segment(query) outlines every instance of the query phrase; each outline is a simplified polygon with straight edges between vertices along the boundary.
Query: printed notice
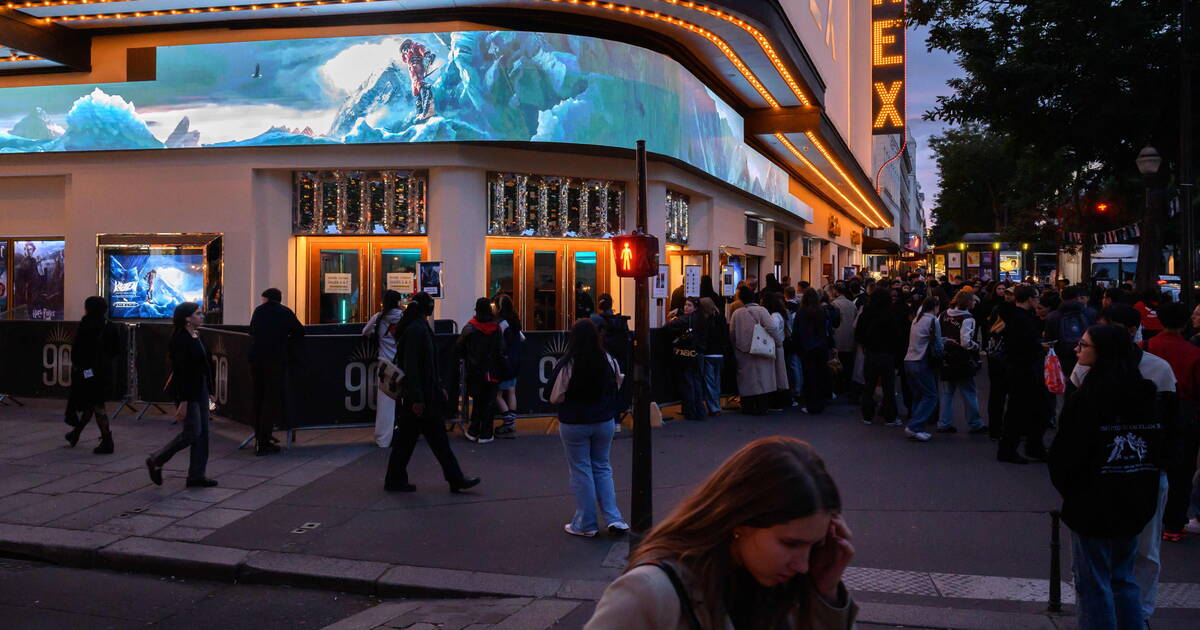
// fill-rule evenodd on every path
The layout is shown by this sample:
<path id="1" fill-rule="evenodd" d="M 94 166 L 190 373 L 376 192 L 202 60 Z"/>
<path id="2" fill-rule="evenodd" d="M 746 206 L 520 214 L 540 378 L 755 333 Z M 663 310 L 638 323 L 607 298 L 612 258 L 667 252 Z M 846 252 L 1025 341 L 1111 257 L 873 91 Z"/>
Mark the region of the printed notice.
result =
<path id="1" fill-rule="evenodd" d="M 325 273 L 324 278 L 324 287 L 323 292 L 327 294 L 350 294 L 353 292 L 352 285 L 352 274 L 348 273 Z"/>

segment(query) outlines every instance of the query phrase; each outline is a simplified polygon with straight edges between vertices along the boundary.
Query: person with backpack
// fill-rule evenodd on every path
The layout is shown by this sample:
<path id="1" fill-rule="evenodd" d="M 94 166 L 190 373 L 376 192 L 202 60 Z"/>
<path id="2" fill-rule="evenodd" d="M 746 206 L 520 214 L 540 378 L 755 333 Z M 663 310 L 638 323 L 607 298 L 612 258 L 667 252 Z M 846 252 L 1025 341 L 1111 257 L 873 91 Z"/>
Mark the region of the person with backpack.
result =
<path id="1" fill-rule="evenodd" d="M 940 416 L 936 431 L 940 433 L 955 433 L 958 429 L 953 425 L 955 393 L 961 392 L 966 409 L 969 434 L 979 434 L 989 432 L 982 419 L 976 389 L 975 377 L 980 367 L 980 347 L 977 334 L 976 321 L 970 310 L 974 305 L 976 294 L 969 288 L 965 288 L 956 293 L 953 306 L 940 316 L 941 331 L 944 336 L 944 351 L 939 372 L 942 383 L 940 395 Z"/>
<path id="2" fill-rule="evenodd" d="M 588 318 L 575 321 L 569 335 L 566 351 L 554 368 L 550 401 L 558 406 L 559 434 L 563 444 L 570 472 L 570 485 L 575 497 L 576 508 L 572 519 L 564 525 L 564 531 L 573 536 L 594 537 L 599 530 L 597 502 L 604 517 L 608 532 L 613 535 L 628 533 L 630 528 L 620 513 L 613 481 L 610 454 L 619 402 L 619 393 L 624 377 L 615 359 L 605 351 L 595 325 Z"/>
<path id="3" fill-rule="evenodd" d="M 503 336 L 500 332 L 500 327 L 492 311 L 491 301 L 481 296 L 475 303 L 475 314 L 464 327 L 454 347 L 454 356 L 463 362 L 465 388 L 471 399 L 471 412 L 469 425 L 463 432 L 468 441 L 486 444 L 494 441 L 494 406 L 499 384 L 504 371 L 503 358 Z"/>
<path id="4" fill-rule="evenodd" d="M 402 317 L 403 310 L 400 306 L 402 295 L 394 290 L 387 290 L 383 295 L 383 305 L 382 310 L 373 315 L 362 330 L 363 336 L 374 339 L 378 345 L 377 358 L 380 363 L 394 361 L 396 353 L 395 327 Z M 395 401 L 386 394 L 383 388 L 377 388 L 376 397 L 375 442 L 381 448 L 389 448 L 392 439 L 395 421 Z"/>
<path id="5" fill-rule="evenodd" d="M 1068 397 L 1048 457 L 1051 480 L 1062 497 L 1061 517 L 1071 531 L 1079 630 L 1114 629 L 1131 630 L 1144 628 L 1143 594 L 1134 576 L 1139 534 L 1154 517 L 1165 429 L 1156 412 L 1156 385 L 1142 377 L 1127 328 L 1116 325 L 1100 325 L 1089 328 L 1079 343 L 1078 364 L 1089 368 L 1078 390 Z"/>
<path id="6" fill-rule="evenodd" d="M 1053 343 L 1053 348 L 1061 363 L 1064 374 L 1069 376 L 1073 370 L 1076 362 L 1075 349 L 1087 329 L 1096 323 L 1098 316 L 1096 312 L 1085 305 L 1086 288 L 1078 285 L 1065 287 L 1061 295 L 1062 301 L 1059 307 L 1046 317 L 1044 335 L 1045 340 Z"/>
<path id="7" fill-rule="evenodd" d="M 112 361 L 121 350 L 116 325 L 107 319 L 108 304 L 101 296 L 90 296 L 84 302 L 85 314 L 80 322 L 71 347 L 71 366 L 72 376 L 66 421 L 73 428 L 65 437 L 71 447 L 75 447 L 85 426 L 93 415 L 101 435 L 100 444 L 93 449 L 93 454 L 112 454 L 115 448 L 108 418 L 104 406 L 110 395 L 112 375 Z M 77 418 L 74 410 L 80 410 Z"/>
<path id="8" fill-rule="evenodd" d="M 675 380 L 681 396 L 681 412 L 685 420 L 702 421 L 706 419 L 704 404 L 705 399 L 701 371 L 701 360 L 706 351 L 707 328 L 709 323 L 700 312 L 697 298 L 686 298 L 682 307 L 682 312 L 676 312 L 666 326 L 672 337 L 671 346 L 671 368 L 675 375 Z"/>
<path id="9" fill-rule="evenodd" d="M 525 341 L 520 319 L 516 313 L 512 298 L 506 294 L 499 294 L 496 299 L 497 320 L 501 330 L 504 354 L 502 362 L 503 368 L 496 398 L 497 408 L 501 415 L 503 424 L 495 430 L 495 436 L 504 439 L 514 439 L 518 436 L 515 427 L 517 403 L 516 389 Z"/>
<path id="10" fill-rule="evenodd" d="M 440 465 L 451 492 L 457 493 L 478 485 L 481 478 L 465 476 L 450 446 L 444 422 L 447 413 L 449 402 L 442 380 L 442 372 L 434 342 L 434 334 L 428 323 L 434 307 L 433 298 L 423 291 L 412 295 L 409 305 L 395 328 L 397 365 L 404 373 L 396 403 L 396 429 L 393 437 L 384 484 L 385 490 L 391 492 L 415 492 L 418 488 L 409 482 L 407 467 L 419 437 L 423 436 Z"/>

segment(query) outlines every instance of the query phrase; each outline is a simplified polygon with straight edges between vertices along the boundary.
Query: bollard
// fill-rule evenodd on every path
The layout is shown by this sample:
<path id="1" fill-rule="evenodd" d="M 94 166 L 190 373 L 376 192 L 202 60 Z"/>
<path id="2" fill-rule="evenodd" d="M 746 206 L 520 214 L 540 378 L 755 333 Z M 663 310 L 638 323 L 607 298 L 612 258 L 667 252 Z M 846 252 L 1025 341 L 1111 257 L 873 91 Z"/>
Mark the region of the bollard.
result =
<path id="1" fill-rule="evenodd" d="M 1048 611 L 1054 613 L 1062 612 L 1061 578 L 1060 559 L 1061 552 L 1060 529 L 1060 513 L 1055 510 L 1050 512 L 1051 522 L 1051 540 L 1050 545 L 1051 557 Z"/>

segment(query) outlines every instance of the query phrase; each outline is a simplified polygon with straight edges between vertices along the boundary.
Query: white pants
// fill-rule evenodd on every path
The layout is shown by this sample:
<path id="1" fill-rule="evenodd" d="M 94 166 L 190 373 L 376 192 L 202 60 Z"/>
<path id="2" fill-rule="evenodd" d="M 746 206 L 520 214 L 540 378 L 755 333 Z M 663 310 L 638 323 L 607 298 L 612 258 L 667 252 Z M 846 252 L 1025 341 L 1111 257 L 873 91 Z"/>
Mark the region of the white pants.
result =
<path id="1" fill-rule="evenodd" d="M 387 448 L 391 445 L 395 420 L 395 401 L 381 391 L 377 391 L 376 400 L 375 441 L 380 448 Z"/>

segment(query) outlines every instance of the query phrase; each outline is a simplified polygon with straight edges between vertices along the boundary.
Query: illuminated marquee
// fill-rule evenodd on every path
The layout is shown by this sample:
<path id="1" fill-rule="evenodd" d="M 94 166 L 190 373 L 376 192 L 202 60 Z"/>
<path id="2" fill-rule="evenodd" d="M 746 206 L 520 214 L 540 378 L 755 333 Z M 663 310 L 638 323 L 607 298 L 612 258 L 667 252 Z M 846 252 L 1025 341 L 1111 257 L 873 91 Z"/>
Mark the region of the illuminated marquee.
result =
<path id="1" fill-rule="evenodd" d="M 872 0 L 872 134 L 877 135 L 905 133 L 905 57 L 904 0 Z"/>

